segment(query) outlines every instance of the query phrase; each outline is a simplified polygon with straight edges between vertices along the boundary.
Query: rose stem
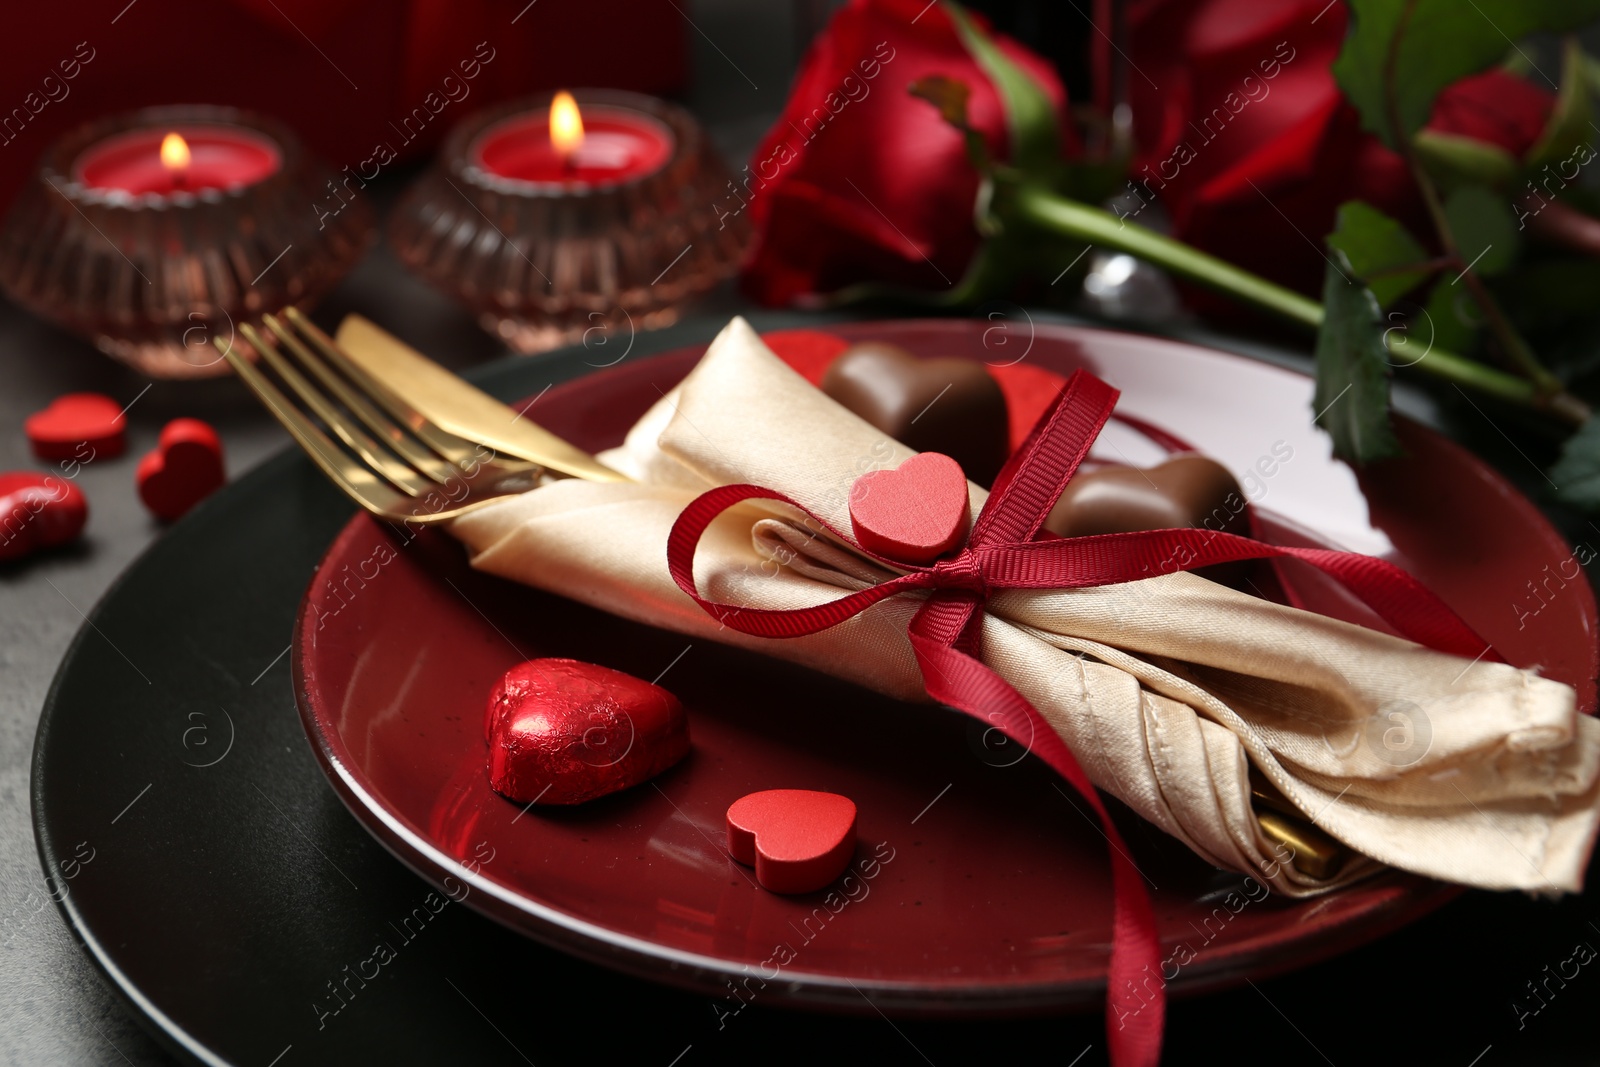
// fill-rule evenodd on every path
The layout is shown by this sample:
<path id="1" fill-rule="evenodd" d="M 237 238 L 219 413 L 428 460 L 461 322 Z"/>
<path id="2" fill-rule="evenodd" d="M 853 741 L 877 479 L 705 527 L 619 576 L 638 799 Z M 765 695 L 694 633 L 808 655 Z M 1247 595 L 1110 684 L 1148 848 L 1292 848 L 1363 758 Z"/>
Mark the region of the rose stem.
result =
<path id="1" fill-rule="evenodd" d="M 1407 0 L 1399 22 L 1391 38 L 1383 71 L 1383 89 L 1386 114 L 1394 142 L 1421 194 L 1443 251 L 1447 255 L 1462 258 L 1438 192 L 1422 165 L 1401 120 L 1396 83 L 1399 50 L 1419 0 Z M 1563 385 L 1538 359 L 1510 322 L 1469 262 L 1460 275 L 1485 318 L 1488 326 L 1509 358 L 1536 386 L 1542 397 L 1555 397 L 1563 392 Z"/>
<path id="2" fill-rule="evenodd" d="M 1032 185 L 1017 188 L 1014 205 L 1021 218 L 1049 232 L 1134 255 L 1193 282 L 1224 293 L 1314 331 L 1323 325 L 1322 304 L 1182 243 L 1136 225 L 1129 225 L 1109 212 L 1060 197 Z M 1459 355 L 1435 348 L 1413 366 L 1442 379 L 1470 387 L 1520 406 L 1549 410 L 1567 421 L 1578 425 L 1590 414 L 1587 404 L 1568 393 L 1546 394 L 1533 383 Z M 1385 342 L 1393 350 L 1404 344 L 1385 332 Z"/>

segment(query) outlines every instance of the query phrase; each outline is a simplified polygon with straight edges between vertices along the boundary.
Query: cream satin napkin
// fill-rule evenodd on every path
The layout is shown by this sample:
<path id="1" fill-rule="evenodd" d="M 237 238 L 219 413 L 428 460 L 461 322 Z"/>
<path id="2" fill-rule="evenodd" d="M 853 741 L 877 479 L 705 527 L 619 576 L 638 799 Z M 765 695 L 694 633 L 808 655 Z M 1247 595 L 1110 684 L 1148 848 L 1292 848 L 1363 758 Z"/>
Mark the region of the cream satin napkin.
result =
<path id="1" fill-rule="evenodd" d="M 1312 895 L 1372 872 L 1378 863 L 1473 886 L 1553 892 L 1578 890 L 1600 816 L 1600 721 L 1576 714 L 1574 690 L 1530 671 L 1436 652 L 1391 636 L 1258 599 L 1183 572 L 1120 585 L 1072 590 L 1004 592 L 991 598 L 983 628 L 983 659 L 1035 706 L 1072 749 L 1093 781 L 1215 865 L 1251 874 L 1290 896 Z M 708 487 L 749 482 L 785 493 L 839 529 L 849 530 L 849 487 L 865 470 L 895 467 L 912 453 L 816 390 L 769 351 L 745 321 L 735 318 L 689 377 L 641 418 L 621 447 L 599 457 L 636 483 L 556 482 L 455 521 L 450 530 L 470 548 L 474 566 L 635 620 L 789 659 L 897 698 L 927 700 L 905 631 L 919 599 L 894 597 L 829 630 L 798 639 L 762 639 L 721 627 L 677 588 L 666 570 L 667 534 L 682 508 Z M 746 503 L 720 516 L 700 544 L 695 572 L 707 599 L 762 608 L 809 608 L 892 574 L 809 530 L 803 517 Z M 1363 855 L 1328 881 L 1295 870 L 1260 828 L 1249 801 L 1251 763 L 1319 827 Z M 1388 730 L 1409 731 L 1398 749 L 1384 740 Z M 974 515 L 987 494 L 972 486 Z"/>

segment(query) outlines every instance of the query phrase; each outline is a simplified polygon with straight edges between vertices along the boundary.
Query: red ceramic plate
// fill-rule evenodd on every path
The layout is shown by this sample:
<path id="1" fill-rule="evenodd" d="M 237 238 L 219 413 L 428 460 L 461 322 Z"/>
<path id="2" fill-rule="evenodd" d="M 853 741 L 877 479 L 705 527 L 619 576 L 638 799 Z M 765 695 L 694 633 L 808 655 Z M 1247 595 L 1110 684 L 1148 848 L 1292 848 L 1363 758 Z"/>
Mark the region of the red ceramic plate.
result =
<path id="1" fill-rule="evenodd" d="M 434 532 L 410 540 L 363 515 L 353 519 L 328 552 L 303 604 L 293 651 L 303 723 L 332 782 L 355 816 L 416 871 L 515 930 L 604 964 L 708 993 L 730 1010 L 759 989 L 764 999 L 863 1010 L 862 993 L 883 1009 L 909 1013 L 1020 1013 L 1086 1006 L 1103 995 L 1110 930 L 1107 847 L 1082 806 L 1037 762 L 991 746 L 965 717 L 934 707 L 899 704 L 783 663 L 621 621 L 568 601 L 471 572 L 459 545 Z M 1559 570 L 1571 551 L 1531 505 L 1478 460 L 1432 432 L 1401 421 L 1406 457 L 1357 482 L 1310 423 L 1308 378 L 1251 360 L 1179 343 L 1088 329 L 1039 326 L 1015 379 L 1084 366 L 1123 390 L 1123 410 L 1159 423 L 1232 466 L 1258 502 L 1331 543 L 1386 554 L 1430 584 L 1510 660 L 1577 686 L 1585 708 L 1594 706 L 1596 604 L 1583 581 L 1530 600 L 1527 583 Z M 489 688 L 514 663 L 537 656 L 571 656 L 663 681 L 690 709 L 693 752 L 656 781 L 575 809 L 524 811 L 487 787 L 483 711 Z M 1169 951 L 1186 941 L 1194 957 L 1173 983 L 1182 994 L 1304 964 L 1370 939 L 1439 905 L 1452 889 L 1393 873 L 1313 901 L 1280 903 L 1237 875 L 1214 870 L 1150 826 L 1123 812 L 1124 831 L 1146 876 Z M 781 786 L 837 791 L 858 803 L 860 841 L 852 878 L 834 896 L 782 897 L 763 891 L 723 851 L 723 812 L 744 793 Z M 616 444 L 635 417 L 694 365 L 699 349 L 623 365 L 554 388 L 538 402 L 538 419 L 551 430 L 593 451 Z M 982 322 L 943 320 L 829 327 L 846 338 L 891 340 L 925 355 L 1015 360 L 1026 338 L 997 353 Z M 1109 460 L 1153 458 L 1145 441 L 1109 431 L 1099 449 Z M 1308 590 L 1320 610 L 1343 611 L 1324 591 Z"/>

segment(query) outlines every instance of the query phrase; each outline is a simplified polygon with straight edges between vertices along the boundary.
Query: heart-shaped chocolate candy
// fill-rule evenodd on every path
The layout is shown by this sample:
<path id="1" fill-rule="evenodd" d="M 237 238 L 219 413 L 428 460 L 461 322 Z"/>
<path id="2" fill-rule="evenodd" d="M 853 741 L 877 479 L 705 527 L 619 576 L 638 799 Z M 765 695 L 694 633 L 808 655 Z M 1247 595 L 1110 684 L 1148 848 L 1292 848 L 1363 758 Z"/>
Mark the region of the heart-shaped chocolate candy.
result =
<path id="1" fill-rule="evenodd" d="M 1239 534 L 1247 533 L 1244 493 L 1230 472 L 1218 462 L 1200 454 L 1179 454 L 1152 468 L 1106 467 L 1074 475 L 1044 525 L 1053 532 L 1066 537 L 1171 528 L 1200 528 Z"/>
<path id="2" fill-rule="evenodd" d="M 639 784 L 677 763 L 689 750 L 688 722 L 681 703 L 668 691 L 622 672 L 601 666 L 563 658 L 544 658 L 523 662 L 506 673 L 489 697 L 486 722 L 489 783 L 499 793 L 517 802 L 571 806 Z"/>
<path id="3" fill-rule="evenodd" d="M 1172 528 L 1196 528 L 1242 535 L 1249 535 L 1245 495 L 1230 472 L 1214 460 L 1199 454 L 1179 454 L 1152 468 L 1107 467 L 1075 475 L 1046 520 L 1045 528 L 1066 537 Z M 1243 560 L 1196 568 L 1197 575 L 1234 588 L 1245 589 L 1253 561 Z"/>
<path id="4" fill-rule="evenodd" d="M 880 342 L 861 342 L 845 350 L 830 365 L 821 383 L 825 393 L 873 426 L 918 452 L 940 452 L 955 458 L 971 481 L 989 487 L 1009 456 L 1008 408 L 1001 388 L 982 363 L 959 358 L 919 359 L 900 347 Z"/>

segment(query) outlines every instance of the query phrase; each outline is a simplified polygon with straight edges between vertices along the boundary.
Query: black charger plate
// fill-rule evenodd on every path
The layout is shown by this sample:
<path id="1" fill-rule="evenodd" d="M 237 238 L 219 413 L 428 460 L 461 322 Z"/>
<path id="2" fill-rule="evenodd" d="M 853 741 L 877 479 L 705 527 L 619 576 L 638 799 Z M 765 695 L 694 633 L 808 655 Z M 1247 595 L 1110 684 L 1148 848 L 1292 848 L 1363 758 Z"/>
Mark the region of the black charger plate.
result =
<path id="1" fill-rule="evenodd" d="M 64 916 L 108 979 L 163 1044 L 186 1061 L 220 1064 L 391 1063 L 682 1064 L 770 1062 L 954 1063 L 1035 1053 L 1086 1066 L 1103 1058 L 1102 1022 L 1097 1016 L 990 1023 L 928 1020 L 889 1022 L 863 997 L 859 1017 L 821 1017 L 770 1010 L 756 988 L 713 1001 L 608 972 L 538 945 L 443 897 L 392 857 L 346 811 L 320 772 L 297 719 L 285 653 L 301 591 L 352 507 L 296 452 L 270 461 L 208 501 L 143 555 L 102 599 L 68 651 L 45 703 L 36 744 L 32 796 L 41 859 Z M 1289 978 L 1172 1007 L 1169 1058 L 1257 1040 L 1340 1063 L 1370 1049 L 1465 1063 L 1494 1041 L 1546 1061 L 1582 1033 L 1581 995 L 1553 1004 L 1525 1036 L 1507 1007 L 1546 957 L 1558 964 L 1589 931 L 1581 898 L 1553 907 L 1478 894 L 1379 943 Z M 526 396 L 615 358 L 579 349 L 486 367 L 474 378 L 501 397 Z M 710 339 L 724 320 L 692 322 L 639 339 L 630 359 Z M 751 316 L 762 331 L 802 324 L 792 316 Z M 1482 932 L 1516 923 L 1525 949 Z M 1398 997 L 1376 1005 L 1367 992 L 1381 985 Z M 1440 1030 L 1442 1017 L 1476 1022 Z"/>

